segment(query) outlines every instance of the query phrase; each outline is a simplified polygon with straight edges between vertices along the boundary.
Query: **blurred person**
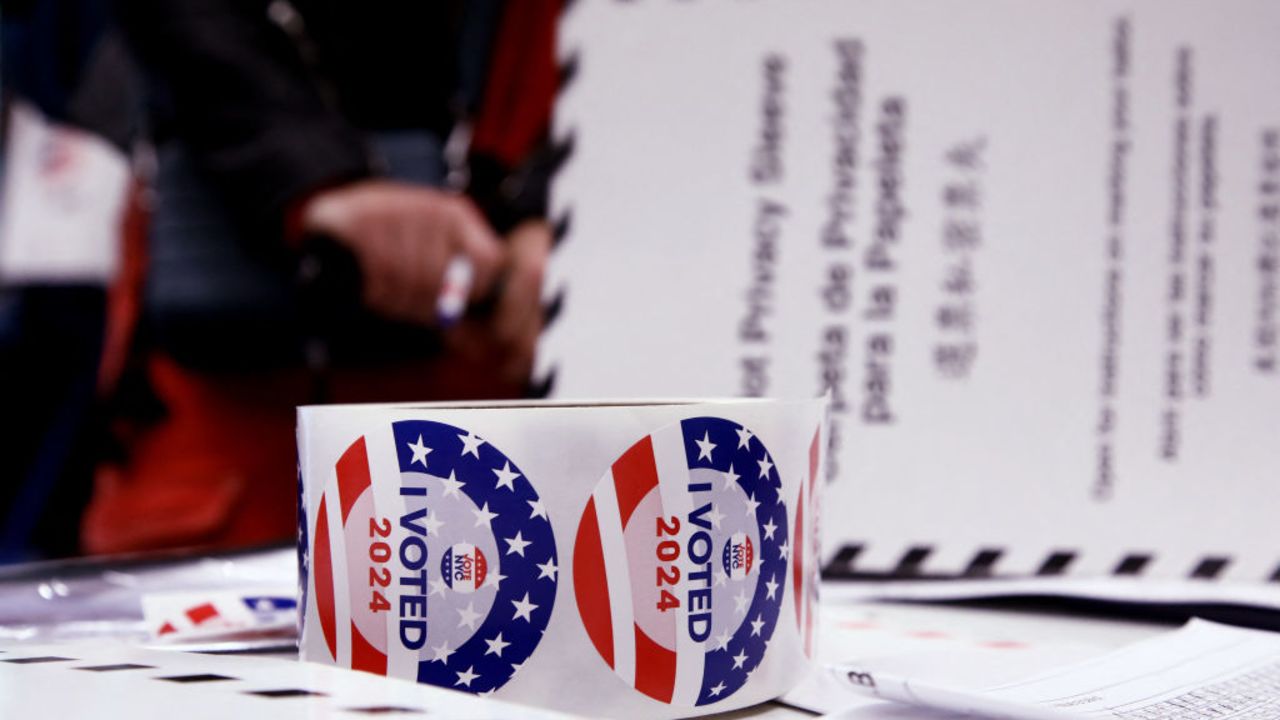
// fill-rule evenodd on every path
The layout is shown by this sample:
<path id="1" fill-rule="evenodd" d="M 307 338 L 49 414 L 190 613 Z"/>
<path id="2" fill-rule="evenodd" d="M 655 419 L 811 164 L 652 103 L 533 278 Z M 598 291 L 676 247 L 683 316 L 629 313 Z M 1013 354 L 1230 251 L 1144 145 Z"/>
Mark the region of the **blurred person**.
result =
<path id="1" fill-rule="evenodd" d="M 79 550 L 79 517 L 88 499 L 91 474 L 98 447 L 100 370 L 106 334 L 112 267 L 123 234 L 121 211 L 130 190 L 127 151 L 137 134 L 139 114 L 134 69 L 111 21 L 107 0 L 17 0 L 5 3 L 0 20 L 0 115 L 3 119 L 3 200 L 0 204 L 0 361 L 0 408 L 5 420 L 5 462 L 0 472 L 0 563 L 70 555 Z"/>
<path id="2" fill-rule="evenodd" d="M 294 405 L 311 401 L 470 399 L 519 396 L 525 391 L 542 318 L 541 279 L 552 236 L 544 216 L 547 152 L 543 145 L 555 81 L 551 42 L 558 1 L 409 3 L 258 0 L 118 0 L 119 17 L 148 76 L 155 143 L 155 205 L 152 213 L 137 359 L 120 384 L 133 409 L 114 421 L 123 452 L 99 470 L 83 533 L 88 551 L 109 552 L 188 544 L 239 544 L 285 538 L 294 529 Z M 461 258 L 470 266 L 469 313 L 442 326 L 438 305 L 448 266 Z"/>

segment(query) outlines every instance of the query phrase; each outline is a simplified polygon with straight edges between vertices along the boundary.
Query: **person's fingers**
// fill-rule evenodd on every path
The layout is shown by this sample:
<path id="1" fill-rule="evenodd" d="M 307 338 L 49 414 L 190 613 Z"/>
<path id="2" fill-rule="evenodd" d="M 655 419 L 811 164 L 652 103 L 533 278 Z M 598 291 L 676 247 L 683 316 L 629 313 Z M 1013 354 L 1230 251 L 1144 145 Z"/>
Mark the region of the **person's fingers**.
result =
<path id="1" fill-rule="evenodd" d="M 365 303 L 369 308 L 382 315 L 398 319 L 403 317 L 407 281 L 399 264 L 394 261 L 396 253 L 392 245 L 391 235 L 394 231 L 387 222 L 378 222 L 375 226 L 367 229 L 367 235 L 360 240 L 362 273 Z"/>
<path id="2" fill-rule="evenodd" d="M 536 350 L 542 328 L 541 307 L 537 305 L 538 310 L 535 321 L 524 324 L 522 335 L 509 345 L 508 356 L 500 371 L 501 379 L 507 382 L 522 385 L 526 385 L 531 377 Z"/>
<path id="3" fill-rule="evenodd" d="M 468 298 L 474 301 L 488 296 L 493 290 L 507 261 L 507 250 L 489 223 L 469 199 L 462 196 L 451 196 L 446 212 L 449 217 L 450 239 L 454 246 L 472 263 L 472 284 Z"/>
<path id="4" fill-rule="evenodd" d="M 317 196 L 307 203 L 302 215 L 302 222 L 305 230 L 341 237 L 350 234 L 350 223 L 347 216 L 349 212 L 346 196 L 335 193 L 325 193 Z"/>
<path id="5" fill-rule="evenodd" d="M 452 253 L 439 222 L 432 217 L 419 214 L 410 214 L 407 228 L 409 246 L 404 253 L 405 270 L 412 276 L 411 287 L 411 299 L 414 309 L 414 315 L 421 323 L 434 324 L 437 320 L 437 306 L 443 286 L 445 269 Z"/>
<path id="6" fill-rule="evenodd" d="M 530 332 L 536 335 L 541 325 L 541 299 L 543 278 L 551 244 L 551 230 L 547 223 L 540 221 L 529 221 L 518 226 L 509 236 L 508 263 L 505 282 L 494 319 L 494 335 L 500 343 L 510 346 L 527 345 Z"/>
<path id="7" fill-rule="evenodd" d="M 531 221 L 518 226 L 509 236 L 509 261 L 505 283 L 492 323 L 493 338 L 501 349 L 502 361 L 500 368 L 501 379 L 506 382 L 522 384 L 529 380 L 537 343 L 542 327 L 542 286 L 551 244 L 551 231 L 547 222 Z"/>
<path id="8" fill-rule="evenodd" d="M 425 266 L 429 261 L 429 240 L 423 238 L 421 230 L 411 216 L 391 215 L 389 220 L 383 259 L 385 276 L 393 285 L 394 319 L 411 322 L 428 323 L 433 319 L 425 298 L 430 295 L 430 268 Z"/>
<path id="9" fill-rule="evenodd" d="M 425 244 L 403 214 L 391 212 L 378 215 L 369 227 L 369 234 L 361 243 L 368 253 L 368 269 L 364 280 L 370 288 L 369 307 L 380 314 L 395 320 L 419 323 L 430 323 L 434 318 L 423 299 L 430 293 L 422 287 L 429 272 L 422 267 L 427 261 Z"/>
<path id="10" fill-rule="evenodd" d="M 385 232 L 382 222 L 375 216 L 370 216 L 338 237 L 352 250 L 360 269 L 362 299 L 365 305 L 379 312 L 388 312 L 393 306 L 394 284 L 386 278 L 384 242 L 382 238 Z"/>
<path id="11" fill-rule="evenodd" d="M 370 180 L 323 191 L 306 202 L 303 219 L 307 231 L 326 234 L 348 247 L 356 255 L 364 285 L 362 297 L 368 307 L 388 317 L 426 324 L 437 323 L 438 305 L 449 263 L 458 255 L 470 262 L 470 299 L 475 300 L 492 294 L 509 262 L 506 248 L 470 200 L 460 196 L 392 182 Z M 509 321 L 513 328 L 527 322 L 527 318 Z M 519 336 L 519 331 L 511 328 L 508 337 Z"/>

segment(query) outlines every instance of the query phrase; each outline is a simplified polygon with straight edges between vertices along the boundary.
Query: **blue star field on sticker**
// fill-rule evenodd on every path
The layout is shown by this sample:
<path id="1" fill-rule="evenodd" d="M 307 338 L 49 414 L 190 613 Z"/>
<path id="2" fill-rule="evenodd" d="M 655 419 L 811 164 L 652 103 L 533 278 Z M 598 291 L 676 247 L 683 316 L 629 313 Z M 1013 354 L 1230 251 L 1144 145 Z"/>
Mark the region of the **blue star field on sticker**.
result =
<path id="1" fill-rule="evenodd" d="M 492 445 L 468 430 L 435 421 L 411 420 L 391 424 L 404 488 L 413 488 L 412 496 L 404 497 L 408 509 L 422 511 L 415 521 L 425 532 L 428 550 L 426 590 L 427 641 L 418 653 L 418 681 L 475 693 L 487 693 L 504 685 L 537 648 L 551 616 L 557 589 L 559 565 L 553 532 L 540 496 L 518 465 Z"/>
<path id="2" fill-rule="evenodd" d="M 708 641 L 698 706 L 716 702 L 738 691 L 763 659 L 780 614 L 789 557 L 785 542 L 788 535 L 788 513 L 781 495 L 782 483 L 772 457 L 761 441 L 745 427 L 726 419 L 711 417 L 685 419 L 681 424 L 689 469 L 708 468 L 721 473 L 722 483 L 718 489 L 727 490 L 736 484 L 746 498 L 717 510 L 707 518 L 715 525 L 733 513 L 744 514 L 753 520 L 760 546 L 755 572 L 746 578 L 735 578 L 729 565 L 729 551 L 737 548 L 731 539 L 725 549 L 725 568 L 717 570 L 715 582 L 719 587 L 727 583 L 742 585 L 731 597 L 731 604 L 723 608 L 732 618 L 733 623 Z"/>

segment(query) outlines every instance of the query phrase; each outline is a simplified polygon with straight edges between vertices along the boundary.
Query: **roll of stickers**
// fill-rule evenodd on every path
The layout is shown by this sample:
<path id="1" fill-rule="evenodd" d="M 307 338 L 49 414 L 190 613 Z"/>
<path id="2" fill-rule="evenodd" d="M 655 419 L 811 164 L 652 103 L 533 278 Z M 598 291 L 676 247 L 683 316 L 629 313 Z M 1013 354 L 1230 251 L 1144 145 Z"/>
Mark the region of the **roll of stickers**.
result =
<path id="1" fill-rule="evenodd" d="M 655 403 L 314 406 L 299 409 L 301 658 L 589 716 L 625 718 L 685 717 L 735 709 L 774 698 L 792 688 L 806 672 L 812 652 L 817 573 L 817 497 L 825 437 L 826 401 L 731 400 Z"/>

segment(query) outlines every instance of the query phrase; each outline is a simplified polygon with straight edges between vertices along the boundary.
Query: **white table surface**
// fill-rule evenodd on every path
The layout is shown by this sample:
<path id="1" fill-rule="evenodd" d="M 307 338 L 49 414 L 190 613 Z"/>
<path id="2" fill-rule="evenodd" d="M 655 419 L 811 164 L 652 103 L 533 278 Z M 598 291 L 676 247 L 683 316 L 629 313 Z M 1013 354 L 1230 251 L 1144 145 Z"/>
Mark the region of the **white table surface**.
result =
<path id="1" fill-rule="evenodd" d="M 396 702 L 424 702 L 438 710 L 469 702 L 463 695 L 338 669 L 296 663 L 294 653 L 252 654 L 237 664 L 231 656 L 221 666 L 217 657 L 169 651 L 158 653 L 116 640 L 115 650 L 99 650 L 98 656 L 117 658 L 112 661 L 154 663 L 156 670 L 100 674 L 77 669 L 95 657 L 90 646 L 78 647 L 82 654 L 66 653 L 76 659 L 47 665 L 0 665 L 0 717 L 81 716 L 87 708 L 94 717 L 172 720 L 177 717 L 197 720 L 226 715 L 279 719 L 330 717 L 335 707 L 388 698 Z M 982 656 L 986 666 L 1003 664 L 1006 670 L 1025 675 L 1047 667 L 1080 659 L 1169 630 L 1170 625 L 1091 617 L 952 606 L 869 602 L 830 602 L 823 605 L 817 633 L 819 664 L 854 661 L 934 659 Z M 159 665 L 196 666 L 204 663 L 241 677 L 243 687 L 199 688 L 192 695 L 148 677 L 166 670 Z M 864 702 L 848 720 L 921 720 L 945 716 L 917 709 L 863 701 L 836 693 L 837 702 Z M 265 683 L 304 685 L 309 682 L 325 690 L 327 701 L 297 698 L 281 704 L 263 703 L 244 691 Z M 814 717 L 819 714 L 773 702 L 711 717 L 717 720 L 773 720 Z M 0 659 L 40 646 L 35 642 L 11 642 L 0 648 Z M 492 707 L 496 717 L 512 716 L 509 708 Z M 57 646 L 46 646 L 45 654 L 63 654 Z M 380 684 L 389 682 L 396 686 L 386 690 Z M 520 710 L 517 718 L 534 714 Z"/>

